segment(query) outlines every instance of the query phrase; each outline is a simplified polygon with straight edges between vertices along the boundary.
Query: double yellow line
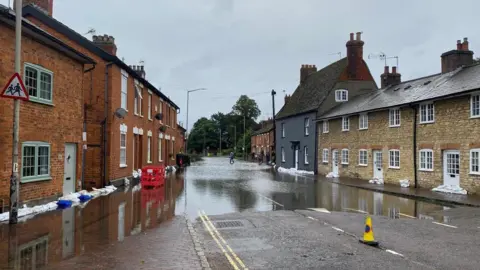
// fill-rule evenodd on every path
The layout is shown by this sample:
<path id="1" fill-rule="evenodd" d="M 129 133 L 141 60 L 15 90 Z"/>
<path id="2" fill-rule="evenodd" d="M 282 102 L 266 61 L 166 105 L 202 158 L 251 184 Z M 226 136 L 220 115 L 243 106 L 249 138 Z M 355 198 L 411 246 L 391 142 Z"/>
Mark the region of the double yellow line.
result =
<path id="1" fill-rule="evenodd" d="M 242 261 L 235 253 L 230 247 L 215 227 L 206 214 L 203 210 L 201 211 L 197 211 L 205 227 L 210 234 L 229 262 L 235 270 L 242 269 L 246 269 L 248 270 Z"/>

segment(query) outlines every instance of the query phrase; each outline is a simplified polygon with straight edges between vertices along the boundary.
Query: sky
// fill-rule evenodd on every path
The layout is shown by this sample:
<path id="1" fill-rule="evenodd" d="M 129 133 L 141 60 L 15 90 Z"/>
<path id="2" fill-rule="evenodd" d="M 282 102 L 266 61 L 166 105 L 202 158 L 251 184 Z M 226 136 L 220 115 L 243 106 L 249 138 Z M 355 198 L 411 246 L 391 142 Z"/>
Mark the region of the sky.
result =
<path id="1" fill-rule="evenodd" d="M 87 33 L 90 28 L 95 29 L 97 35 L 107 34 L 115 37 L 115 41 L 118 48 L 117 56 L 130 65 L 137 65 L 144 60 L 147 79 L 175 102 L 182 109 L 177 119 L 185 125 L 186 119 L 187 89 L 204 88 L 208 90 L 190 94 L 189 117 L 189 128 L 199 117 L 207 117 L 216 112 L 228 113 L 240 95 L 245 94 L 255 99 L 262 113 L 258 120 L 263 120 L 272 117 L 272 102 L 270 91 L 276 89 L 275 105 L 277 112 L 283 106 L 285 94 L 292 94 L 298 84 L 301 64 L 314 64 L 320 69 L 346 55 L 345 44 L 351 32 L 363 32 L 364 48 L 364 58 L 378 84 L 385 62 L 373 56 L 383 53 L 389 57 L 398 56 L 400 73 L 403 81 L 440 72 L 440 54 L 456 48 L 456 41 L 468 37 L 471 50 L 480 54 L 480 31 L 476 30 L 480 22 L 480 0 L 463 0 L 461 6 L 446 0 L 339 0 L 335 1 L 317 0 L 84 0 L 54 0 L 53 17 L 80 33 Z M 386 61 L 389 66 L 397 65 L 393 58 Z M 0 0 L 0 4 L 8 5 L 9 0 Z"/>

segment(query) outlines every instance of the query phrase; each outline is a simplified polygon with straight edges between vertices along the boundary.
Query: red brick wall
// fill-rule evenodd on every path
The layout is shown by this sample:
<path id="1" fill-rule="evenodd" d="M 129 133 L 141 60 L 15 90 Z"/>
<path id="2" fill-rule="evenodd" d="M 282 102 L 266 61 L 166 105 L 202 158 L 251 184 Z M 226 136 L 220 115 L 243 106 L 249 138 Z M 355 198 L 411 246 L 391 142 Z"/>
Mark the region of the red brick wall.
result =
<path id="1" fill-rule="evenodd" d="M 62 194 L 64 173 L 64 161 L 65 143 L 77 143 L 77 181 L 81 175 L 81 139 L 83 112 L 83 98 L 82 94 L 83 76 L 83 64 L 77 62 L 54 50 L 42 45 L 24 35 L 22 39 L 22 63 L 27 62 L 41 66 L 53 72 L 53 89 L 52 93 L 54 106 L 46 105 L 33 102 L 21 102 L 20 119 L 20 148 L 23 141 L 40 141 L 50 143 L 50 170 L 51 180 L 21 184 L 20 200 L 24 201 Z M 5 154 L 0 155 L 0 163 L 3 167 L 0 173 L 0 198 L 8 202 L 9 186 L 9 179 L 11 172 L 13 101 L 1 98 L 0 103 L 1 112 L 0 117 L 0 152 Z M 14 71 L 14 42 L 15 36 L 13 30 L 0 25 L 0 59 L 2 59 L 0 67 L 0 84 L 3 88 Z M 19 163 L 21 171 L 21 154 L 20 152 Z"/>

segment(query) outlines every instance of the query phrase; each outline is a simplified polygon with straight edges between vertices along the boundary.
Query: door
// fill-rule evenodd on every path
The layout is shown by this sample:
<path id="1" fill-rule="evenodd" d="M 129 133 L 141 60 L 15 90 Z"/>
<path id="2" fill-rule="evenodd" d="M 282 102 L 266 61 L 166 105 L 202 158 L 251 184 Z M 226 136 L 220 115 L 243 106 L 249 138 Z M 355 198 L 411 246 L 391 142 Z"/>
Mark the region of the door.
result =
<path id="1" fill-rule="evenodd" d="M 444 159 L 443 157 L 444 163 L 443 161 L 444 173 L 444 184 L 447 185 L 451 185 L 460 186 L 459 169 L 459 160 L 460 152 L 456 150 L 448 150 L 443 152 Z"/>
<path id="2" fill-rule="evenodd" d="M 75 245 L 74 243 L 75 239 L 75 209 L 77 208 L 69 208 L 62 211 L 62 222 L 63 220 L 62 229 L 63 238 L 62 251 L 62 256 L 64 259 L 74 255 Z"/>
<path id="3" fill-rule="evenodd" d="M 299 151 L 297 147 L 295 147 L 294 163 L 295 169 L 299 170 L 298 169 L 298 157 L 299 159 L 298 155 L 300 153 L 298 153 Z"/>
<path id="4" fill-rule="evenodd" d="M 66 195 L 70 193 L 75 192 L 76 174 L 76 148 L 77 148 L 76 144 L 66 143 L 68 144 L 65 144 L 64 167 L 64 175 L 63 190 L 63 194 Z"/>
<path id="5" fill-rule="evenodd" d="M 338 175 L 338 170 L 339 172 L 338 165 L 338 150 L 333 150 L 332 155 L 332 170 L 333 174 Z"/>
<path id="6" fill-rule="evenodd" d="M 373 177 L 376 179 L 383 179 L 383 170 L 382 151 L 373 151 L 373 170 L 374 168 Z"/>

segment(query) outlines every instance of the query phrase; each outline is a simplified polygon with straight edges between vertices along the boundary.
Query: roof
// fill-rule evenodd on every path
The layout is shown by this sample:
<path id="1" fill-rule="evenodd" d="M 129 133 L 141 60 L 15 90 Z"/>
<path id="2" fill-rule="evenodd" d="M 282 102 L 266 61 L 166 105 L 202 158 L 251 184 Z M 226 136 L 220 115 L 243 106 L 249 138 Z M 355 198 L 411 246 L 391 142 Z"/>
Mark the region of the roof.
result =
<path id="1" fill-rule="evenodd" d="M 473 64 L 473 65 L 461 67 L 451 72 L 443 74 L 436 74 L 404 82 L 384 88 L 374 92 L 358 96 L 349 101 L 337 106 L 320 116 L 318 119 L 324 119 L 335 118 L 346 115 L 356 114 L 362 112 L 374 111 L 394 107 L 411 104 L 424 102 L 441 98 L 447 98 L 463 94 L 480 89 L 480 64 Z"/>
<path id="2" fill-rule="evenodd" d="M 265 127 L 259 129 L 252 132 L 252 136 L 258 135 L 262 134 L 267 133 L 273 130 L 273 123 L 269 123 L 265 125 Z"/>
<path id="3" fill-rule="evenodd" d="M 58 33 L 62 34 L 80 45 L 96 55 L 109 62 L 111 62 L 117 65 L 126 71 L 130 75 L 146 86 L 149 89 L 156 93 L 156 94 L 169 103 L 177 109 L 180 109 L 177 105 L 154 86 L 126 64 L 116 56 L 108 53 L 103 50 L 97 46 L 91 41 L 67 26 L 59 21 L 39 10 L 32 4 L 28 4 L 23 9 L 23 16 L 29 15 L 37 19 L 49 27 L 55 29 Z"/>
<path id="4" fill-rule="evenodd" d="M 32 38 L 38 42 L 59 52 L 81 63 L 86 64 L 95 64 L 94 60 L 71 47 L 43 30 L 26 19 L 23 18 L 22 23 L 22 35 L 28 36 Z M 14 11 L 5 6 L 0 5 L 0 22 L 2 22 L 15 29 L 15 21 L 16 15 Z"/>
<path id="5" fill-rule="evenodd" d="M 328 95 L 338 80 L 341 74 L 347 66 L 347 57 L 331 64 L 316 72 L 309 75 L 304 83 L 299 85 L 288 101 L 277 114 L 275 118 L 279 119 L 312 111 L 316 111 L 320 105 Z"/>

